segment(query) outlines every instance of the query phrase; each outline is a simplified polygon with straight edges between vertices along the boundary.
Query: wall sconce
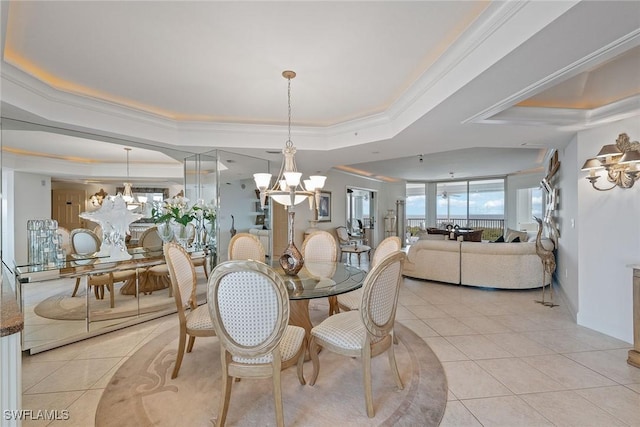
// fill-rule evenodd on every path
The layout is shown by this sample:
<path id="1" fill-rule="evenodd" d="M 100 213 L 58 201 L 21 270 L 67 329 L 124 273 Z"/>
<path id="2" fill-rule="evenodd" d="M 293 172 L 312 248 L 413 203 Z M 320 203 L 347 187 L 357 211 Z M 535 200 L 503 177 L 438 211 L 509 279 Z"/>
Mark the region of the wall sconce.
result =
<path id="1" fill-rule="evenodd" d="M 631 142 L 626 132 L 619 135 L 616 144 L 604 145 L 596 156 L 587 160 L 582 167 L 581 171 L 589 171 L 589 176 L 585 177 L 597 191 L 607 191 L 616 187 L 625 188 L 631 188 L 640 177 L 640 170 L 637 168 L 640 163 L 640 141 Z M 607 172 L 607 180 L 614 184 L 608 188 L 600 188 L 595 185 L 600 177 L 596 172 L 603 169 Z"/>

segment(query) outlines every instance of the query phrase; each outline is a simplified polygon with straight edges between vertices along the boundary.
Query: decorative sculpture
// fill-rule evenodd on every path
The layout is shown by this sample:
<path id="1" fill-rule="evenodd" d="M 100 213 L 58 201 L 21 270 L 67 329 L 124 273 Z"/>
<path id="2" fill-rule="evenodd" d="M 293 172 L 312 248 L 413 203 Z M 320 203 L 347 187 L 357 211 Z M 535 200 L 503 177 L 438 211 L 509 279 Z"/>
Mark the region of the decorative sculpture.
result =
<path id="1" fill-rule="evenodd" d="M 534 216 L 534 218 L 538 224 L 538 230 L 535 243 L 536 254 L 540 257 L 543 267 L 542 298 L 542 299 L 536 302 L 540 303 L 546 306 L 553 307 L 558 305 L 553 303 L 553 280 L 552 275 L 556 268 L 556 263 L 554 254 L 555 244 L 553 249 L 550 250 L 545 248 L 542 243 L 541 239 L 544 226 L 542 220 Z M 547 274 L 551 277 L 550 284 L 550 301 L 545 301 L 545 291 Z"/>
<path id="2" fill-rule="evenodd" d="M 233 215 L 231 215 L 232 221 L 231 227 L 230 230 L 230 234 L 232 238 L 236 233 L 238 231 L 235 228 L 234 223 L 235 225 L 235 220 Z"/>

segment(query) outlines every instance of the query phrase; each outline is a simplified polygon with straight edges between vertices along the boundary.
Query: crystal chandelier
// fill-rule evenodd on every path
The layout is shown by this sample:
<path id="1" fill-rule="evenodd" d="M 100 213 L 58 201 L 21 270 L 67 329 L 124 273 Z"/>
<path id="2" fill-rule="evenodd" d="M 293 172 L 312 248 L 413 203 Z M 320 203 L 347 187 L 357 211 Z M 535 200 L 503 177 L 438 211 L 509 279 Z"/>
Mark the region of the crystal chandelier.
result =
<path id="1" fill-rule="evenodd" d="M 306 180 L 301 183 L 301 179 L 302 173 L 298 172 L 295 160 L 295 156 L 296 150 L 291 139 L 291 79 L 295 78 L 296 74 L 294 71 L 283 71 L 282 76 L 288 80 L 288 136 L 285 147 L 282 151 L 284 157 L 279 174 L 272 187 L 270 187 L 271 179 L 272 175 L 268 173 L 258 173 L 254 174 L 254 178 L 256 185 L 260 192 L 260 200 L 262 208 L 265 208 L 266 197 L 270 197 L 278 203 L 288 207 L 296 205 L 308 199 L 311 207 L 315 206 L 317 210 L 319 205 L 320 191 L 324 186 L 326 177 L 315 175 Z"/>
<path id="2" fill-rule="evenodd" d="M 640 178 L 640 171 L 637 166 L 640 165 L 640 145 L 637 141 L 631 142 L 629 137 L 625 132 L 619 135 L 616 144 L 604 145 L 595 158 L 588 159 L 582 167 L 581 171 L 589 171 L 589 176 L 585 177 L 591 184 L 593 188 L 599 191 L 607 191 L 617 187 L 627 189 L 633 187 L 634 183 Z M 603 169 L 606 171 L 606 179 L 614 185 L 604 188 L 596 186 L 596 183 L 600 177 L 596 172 Z"/>

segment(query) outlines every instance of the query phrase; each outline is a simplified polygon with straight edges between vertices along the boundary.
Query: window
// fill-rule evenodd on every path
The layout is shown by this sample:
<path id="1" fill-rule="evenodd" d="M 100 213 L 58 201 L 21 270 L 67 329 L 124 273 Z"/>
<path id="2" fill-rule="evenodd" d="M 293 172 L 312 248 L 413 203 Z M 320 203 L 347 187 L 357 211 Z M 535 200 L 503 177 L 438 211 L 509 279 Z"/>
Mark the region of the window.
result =
<path id="1" fill-rule="evenodd" d="M 419 228 L 426 228 L 426 219 L 427 213 L 426 209 L 427 205 L 426 200 L 426 183 L 406 183 L 406 200 L 405 204 L 407 225 L 407 231 L 414 235 L 416 234 Z"/>
<path id="2" fill-rule="evenodd" d="M 518 189 L 517 194 L 517 204 L 516 215 L 518 227 L 519 230 L 536 231 L 538 227 L 533 218 L 534 217 L 542 218 L 544 214 L 544 197 L 542 189 L 539 187 L 532 187 L 530 188 L 526 188 Z"/>

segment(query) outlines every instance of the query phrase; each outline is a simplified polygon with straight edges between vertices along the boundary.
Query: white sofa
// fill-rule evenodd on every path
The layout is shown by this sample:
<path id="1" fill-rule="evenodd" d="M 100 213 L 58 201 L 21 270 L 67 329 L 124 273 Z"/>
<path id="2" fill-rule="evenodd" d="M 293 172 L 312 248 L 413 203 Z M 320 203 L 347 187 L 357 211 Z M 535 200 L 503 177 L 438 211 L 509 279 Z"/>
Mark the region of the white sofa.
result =
<path id="1" fill-rule="evenodd" d="M 409 248 L 403 271 L 404 276 L 442 282 L 492 288 L 525 289 L 541 287 L 543 279 L 543 266 L 535 250 L 535 241 L 516 243 L 462 242 L 447 240 L 419 240 Z M 546 238 L 542 243 L 548 250 L 554 246 Z M 551 283 L 551 278 L 546 276 L 546 284 Z"/>

